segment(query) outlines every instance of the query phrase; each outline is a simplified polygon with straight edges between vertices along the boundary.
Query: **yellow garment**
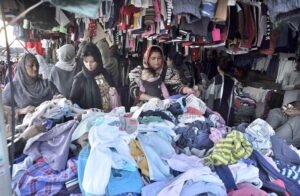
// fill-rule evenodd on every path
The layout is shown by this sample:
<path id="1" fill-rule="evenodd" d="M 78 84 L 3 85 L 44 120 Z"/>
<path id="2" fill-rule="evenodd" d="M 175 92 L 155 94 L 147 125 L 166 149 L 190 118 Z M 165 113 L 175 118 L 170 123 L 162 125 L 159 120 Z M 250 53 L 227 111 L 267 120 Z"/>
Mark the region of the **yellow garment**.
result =
<path id="1" fill-rule="evenodd" d="M 141 17 L 141 12 L 137 12 L 133 14 L 133 27 L 134 29 L 141 28 L 141 26 L 139 24 L 139 20 L 140 18 L 138 17 Z"/>
<path id="2" fill-rule="evenodd" d="M 130 148 L 132 157 L 134 158 L 138 165 L 141 170 L 142 174 L 146 176 L 149 176 L 149 170 L 147 160 L 145 155 L 140 144 L 137 140 L 132 140 L 130 143 Z"/>
<path id="3" fill-rule="evenodd" d="M 209 155 L 206 161 L 208 164 L 219 165 L 230 165 L 236 163 L 238 160 L 243 159 L 248 159 L 251 154 L 253 150 L 251 145 L 241 132 L 237 131 L 232 131 L 232 132 L 228 134 L 226 138 L 222 139 L 219 143 L 216 144 L 211 155 Z"/>

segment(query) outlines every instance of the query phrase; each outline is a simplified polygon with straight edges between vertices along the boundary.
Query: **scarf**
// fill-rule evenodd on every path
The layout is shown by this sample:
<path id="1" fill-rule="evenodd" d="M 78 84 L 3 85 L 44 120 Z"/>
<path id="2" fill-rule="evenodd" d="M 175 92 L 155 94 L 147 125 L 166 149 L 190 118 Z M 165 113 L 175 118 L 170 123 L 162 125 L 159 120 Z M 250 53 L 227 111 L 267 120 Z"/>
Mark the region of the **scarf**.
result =
<path id="1" fill-rule="evenodd" d="M 16 103 L 17 106 L 21 108 L 25 107 L 29 105 L 37 106 L 44 101 L 52 99 L 54 92 L 54 88 L 50 88 L 52 87 L 50 83 L 49 84 L 47 80 L 43 80 L 41 77 L 36 78 L 32 78 L 28 75 L 25 67 L 26 59 L 28 59 L 32 58 L 36 60 L 35 56 L 31 54 L 26 54 L 26 55 L 22 57 L 22 58 L 17 66 L 17 73 L 14 82 L 15 86 L 15 90 L 14 99 Z"/>
<path id="2" fill-rule="evenodd" d="M 58 62 L 54 65 L 57 67 L 63 70 L 67 71 L 71 72 L 70 71 L 74 70 L 76 52 L 75 54 L 75 49 L 71 44 L 67 44 L 65 45 L 64 45 L 57 50 L 58 56 Z"/>
<path id="3" fill-rule="evenodd" d="M 101 67 L 97 66 L 97 67 L 95 70 L 91 71 L 89 71 L 84 65 L 82 71 L 86 79 L 86 83 L 85 88 L 86 86 L 85 93 L 85 99 L 87 103 L 93 103 L 93 105 L 100 106 L 98 107 L 102 108 L 102 104 L 101 93 L 95 79 L 95 77 L 101 73 L 103 69 Z"/>

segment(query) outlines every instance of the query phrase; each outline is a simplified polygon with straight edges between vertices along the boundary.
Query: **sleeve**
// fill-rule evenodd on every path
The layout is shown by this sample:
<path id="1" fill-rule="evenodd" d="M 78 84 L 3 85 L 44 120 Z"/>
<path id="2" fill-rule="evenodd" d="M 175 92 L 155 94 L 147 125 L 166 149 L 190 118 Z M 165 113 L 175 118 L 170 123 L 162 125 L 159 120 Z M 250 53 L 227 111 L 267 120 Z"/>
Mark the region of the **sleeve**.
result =
<path id="1" fill-rule="evenodd" d="M 80 102 L 80 97 L 81 97 L 83 92 L 81 92 L 81 88 L 79 87 L 81 87 L 80 82 L 78 78 L 75 78 L 73 82 L 70 94 L 70 100 L 74 103 L 75 103 L 79 104 Z"/>
<path id="2" fill-rule="evenodd" d="M 2 93 L 3 105 L 10 106 L 12 105 L 11 95 L 10 88 L 10 83 L 8 83 L 5 87 Z"/>
<path id="3" fill-rule="evenodd" d="M 48 81 L 48 83 L 52 96 L 54 96 L 60 94 L 60 93 L 54 84 L 50 81 Z"/>
<path id="4" fill-rule="evenodd" d="M 173 94 L 177 94 L 181 93 L 184 86 L 180 78 L 179 74 L 176 70 L 171 68 L 167 68 L 166 75 L 164 82 L 171 95 Z"/>
<path id="5" fill-rule="evenodd" d="M 141 76 L 142 68 L 139 66 L 130 71 L 129 76 L 129 92 L 131 97 L 135 99 L 137 99 L 139 96 L 140 95 L 139 90 L 139 85 L 138 85 L 141 79 Z"/>

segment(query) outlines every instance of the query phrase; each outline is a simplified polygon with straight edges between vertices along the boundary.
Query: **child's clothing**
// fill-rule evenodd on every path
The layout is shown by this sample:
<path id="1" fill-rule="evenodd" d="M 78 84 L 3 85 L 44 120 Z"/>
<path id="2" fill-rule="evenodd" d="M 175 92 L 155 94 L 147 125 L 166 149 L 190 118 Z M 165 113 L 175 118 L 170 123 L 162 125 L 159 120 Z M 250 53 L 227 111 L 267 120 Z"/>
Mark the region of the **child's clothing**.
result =
<path id="1" fill-rule="evenodd" d="M 169 93 L 166 86 L 165 85 L 162 80 L 161 77 L 156 77 L 146 80 L 141 80 L 140 85 L 139 83 L 139 88 L 140 92 L 145 93 L 151 96 L 156 97 L 163 99 L 165 99 L 169 97 Z"/>

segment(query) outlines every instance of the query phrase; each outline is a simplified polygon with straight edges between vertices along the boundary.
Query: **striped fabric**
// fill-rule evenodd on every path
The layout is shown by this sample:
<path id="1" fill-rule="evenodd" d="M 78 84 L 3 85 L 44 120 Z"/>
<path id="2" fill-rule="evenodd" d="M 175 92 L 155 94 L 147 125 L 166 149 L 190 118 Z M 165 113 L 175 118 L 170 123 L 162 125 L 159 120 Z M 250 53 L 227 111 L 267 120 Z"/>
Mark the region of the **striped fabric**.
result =
<path id="1" fill-rule="evenodd" d="M 244 138 L 243 133 L 242 133 L 238 131 L 232 131 L 232 132 L 228 134 L 226 138 L 222 139 L 219 143 L 216 144 L 211 155 L 210 154 L 206 160 L 207 165 L 208 164 L 217 165 L 230 165 L 236 163 L 238 160 L 243 159 L 247 159 L 251 154 L 253 150 L 250 143 Z"/>
<path id="2" fill-rule="evenodd" d="M 295 181 L 296 182 L 300 185 L 300 165 L 286 165 L 284 168 L 283 166 L 280 162 L 279 160 L 275 160 L 275 162 L 279 169 L 281 174 L 286 177 Z"/>

